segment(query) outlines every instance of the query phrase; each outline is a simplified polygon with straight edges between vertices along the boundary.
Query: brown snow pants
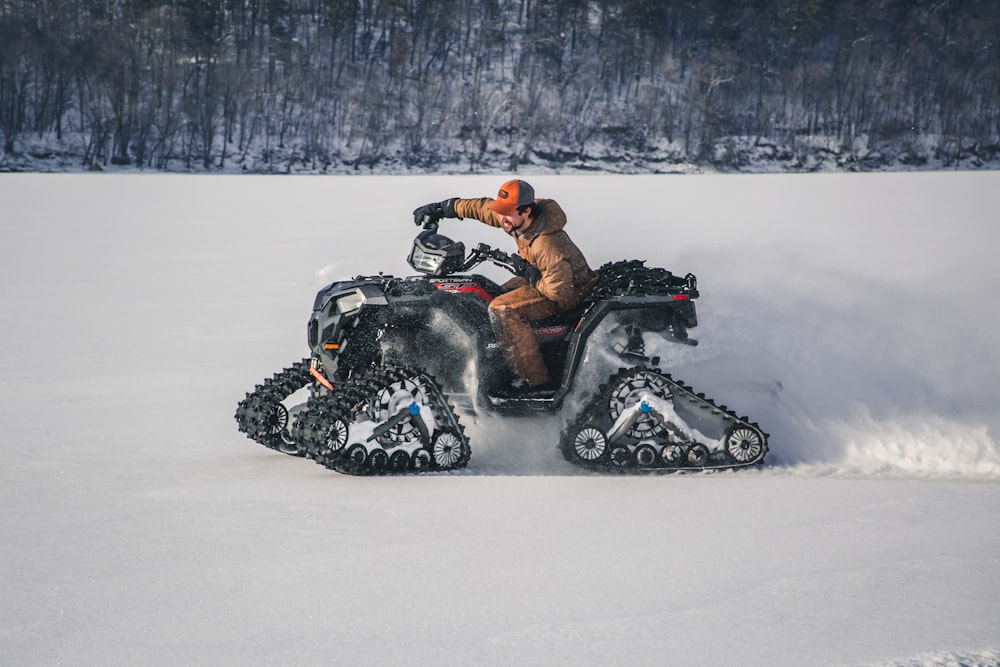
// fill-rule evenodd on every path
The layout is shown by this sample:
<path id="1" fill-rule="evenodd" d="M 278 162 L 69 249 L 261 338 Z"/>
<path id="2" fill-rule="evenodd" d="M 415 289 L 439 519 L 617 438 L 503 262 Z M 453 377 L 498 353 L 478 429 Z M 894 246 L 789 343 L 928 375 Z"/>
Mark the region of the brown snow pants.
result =
<path id="1" fill-rule="evenodd" d="M 525 379 L 530 386 L 542 385 L 549 381 L 549 375 L 531 324 L 532 320 L 542 319 L 556 315 L 559 311 L 557 304 L 544 296 L 534 287 L 522 278 L 514 278 L 503 286 L 509 290 L 494 299 L 489 306 L 490 317 L 497 339 L 507 363 L 514 375 Z"/>

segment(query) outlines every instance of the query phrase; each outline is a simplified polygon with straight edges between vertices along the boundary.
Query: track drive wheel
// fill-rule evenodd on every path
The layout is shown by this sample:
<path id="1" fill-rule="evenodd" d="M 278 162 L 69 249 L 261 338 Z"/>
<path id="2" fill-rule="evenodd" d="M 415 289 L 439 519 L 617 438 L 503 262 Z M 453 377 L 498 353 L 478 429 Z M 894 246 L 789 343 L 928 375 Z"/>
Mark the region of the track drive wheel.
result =
<path id="1" fill-rule="evenodd" d="M 671 395 L 667 382 L 662 375 L 655 371 L 644 368 L 636 368 L 618 380 L 618 384 L 612 388 L 607 404 L 608 414 L 613 422 L 625 411 L 642 402 L 647 395 L 652 395 L 662 399 L 669 399 Z M 626 435 L 637 439 L 650 438 L 662 433 L 663 425 L 644 411 L 642 416 L 634 422 Z"/>

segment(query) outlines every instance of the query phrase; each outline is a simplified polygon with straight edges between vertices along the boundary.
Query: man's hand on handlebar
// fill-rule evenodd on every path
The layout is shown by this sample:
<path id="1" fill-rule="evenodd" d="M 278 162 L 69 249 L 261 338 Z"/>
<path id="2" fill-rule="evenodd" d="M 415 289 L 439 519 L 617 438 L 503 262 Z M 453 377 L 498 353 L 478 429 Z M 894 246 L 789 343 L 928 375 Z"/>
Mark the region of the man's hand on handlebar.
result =
<path id="1" fill-rule="evenodd" d="M 512 255 L 512 259 L 514 264 L 514 271 L 515 275 L 522 276 L 530 285 L 535 286 L 541 277 L 540 271 L 535 267 L 518 255 Z"/>

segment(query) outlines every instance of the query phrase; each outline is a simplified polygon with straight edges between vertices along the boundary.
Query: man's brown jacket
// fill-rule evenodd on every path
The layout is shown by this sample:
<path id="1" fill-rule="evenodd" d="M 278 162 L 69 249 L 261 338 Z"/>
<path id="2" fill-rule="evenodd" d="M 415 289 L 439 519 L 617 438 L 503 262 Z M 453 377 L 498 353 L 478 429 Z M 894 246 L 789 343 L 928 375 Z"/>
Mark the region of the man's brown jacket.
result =
<path id="1" fill-rule="evenodd" d="M 513 231 L 509 234 L 515 239 L 520 256 L 539 270 L 541 277 L 535 286 L 542 295 L 554 302 L 564 311 L 576 306 L 597 282 L 597 274 L 590 268 L 581 252 L 564 230 L 567 220 L 565 213 L 555 201 L 550 199 L 536 199 L 535 203 L 540 207 L 540 212 L 530 219 L 527 227 L 518 232 Z M 489 208 L 494 199 L 482 198 L 478 199 L 456 199 L 455 212 L 459 218 L 474 218 L 494 227 L 502 228 L 501 217 Z"/>

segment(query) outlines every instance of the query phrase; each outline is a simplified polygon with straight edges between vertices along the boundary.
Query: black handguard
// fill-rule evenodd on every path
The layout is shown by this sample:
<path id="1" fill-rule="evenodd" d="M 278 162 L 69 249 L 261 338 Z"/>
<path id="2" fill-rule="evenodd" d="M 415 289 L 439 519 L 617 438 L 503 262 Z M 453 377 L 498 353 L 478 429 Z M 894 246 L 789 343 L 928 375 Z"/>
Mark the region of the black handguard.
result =
<path id="1" fill-rule="evenodd" d="M 413 211 L 414 221 L 414 225 L 429 228 L 436 225 L 443 218 L 453 218 L 457 217 L 455 210 L 455 202 L 457 198 L 451 198 L 443 201 L 426 204 L 417 208 Z"/>

